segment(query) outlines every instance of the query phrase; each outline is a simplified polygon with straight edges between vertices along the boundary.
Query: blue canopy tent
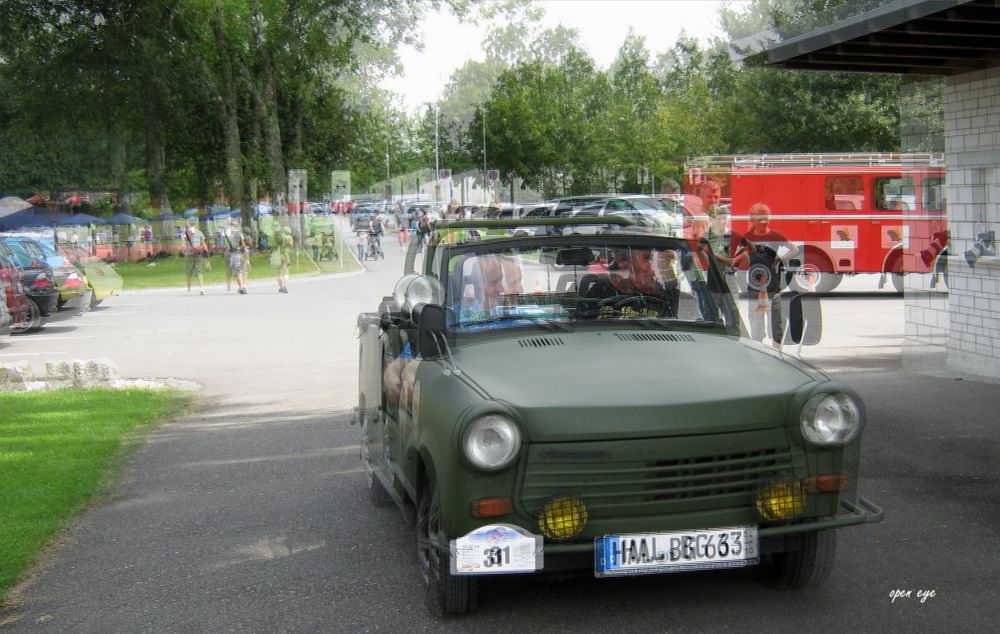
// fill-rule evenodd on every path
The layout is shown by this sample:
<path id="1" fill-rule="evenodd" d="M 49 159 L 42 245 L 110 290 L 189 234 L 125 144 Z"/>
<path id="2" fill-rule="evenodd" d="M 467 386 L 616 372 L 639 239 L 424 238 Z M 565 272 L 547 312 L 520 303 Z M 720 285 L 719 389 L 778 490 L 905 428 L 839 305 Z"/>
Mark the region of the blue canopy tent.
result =
<path id="1" fill-rule="evenodd" d="M 131 215 L 124 212 L 119 212 L 114 214 L 105 220 L 108 224 L 115 225 L 128 225 L 149 224 L 149 222 L 143 219 Z"/>
<path id="2" fill-rule="evenodd" d="M 58 226 L 100 225 L 104 225 L 109 224 L 106 219 L 97 217 L 84 213 L 79 213 L 67 216 L 53 223 Z"/>
<path id="3" fill-rule="evenodd" d="M 49 228 L 61 220 L 68 216 L 61 212 L 51 210 L 45 207 L 33 206 L 0 217 L 0 231 L 9 231 L 31 227 L 45 227 Z"/>

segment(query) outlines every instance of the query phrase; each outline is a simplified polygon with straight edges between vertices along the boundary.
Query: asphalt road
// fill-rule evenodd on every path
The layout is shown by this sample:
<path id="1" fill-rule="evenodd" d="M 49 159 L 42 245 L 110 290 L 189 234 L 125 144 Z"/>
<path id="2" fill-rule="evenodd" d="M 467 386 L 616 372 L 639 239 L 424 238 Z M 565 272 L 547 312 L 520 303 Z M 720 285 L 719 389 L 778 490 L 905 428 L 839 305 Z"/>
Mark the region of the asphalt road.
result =
<path id="1" fill-rule="evenodd" d="M 374 309 L 399 275 L 402 260 L 395 244 L 387 240 L 389 258 L 360 275 L 292 280 L 289 295 L 278 295 L 274 283 L 252 285 L 246 297 L 211 288 L 204 297 L 175 290 L 129 293 L 109 301 L 107 307 L 0 348 L 0 361 L 30 360 L 39 370 L 46 360 L 111 358 L 125 377 L 182 377 L 202 384 L 202 409 L 157 431 L 134 460 L 112 498 L 80 519 L 0 619 L 11 632 L 196 632 L 527 631 L 561 632 L 774 631 L 994 631 L 1000 616 L 1000 529 L 1000 426 L 1000 391 L 996 384 L 912 374 L 901 371 L 902 300 L 886 293 L 852 293 L 824 299 L 825 341 L 803 354 L 860 391 L 870 410 L 863 455 L 863 490 L 886 510 L 883 523 L 841 530 L 834 573 L 823 587 L 795 592 L 771 591 L 748 570 L 605 580 L 589 577 L 513 577 L 488 581 L 478 615 L 441 621 L 425 612 L 412 530 L 397 511 L 370 507 L 358 458 L 359 429 L 349 426 L 349 409 L 355 404 L 357 365 L 356 314 Z"/>

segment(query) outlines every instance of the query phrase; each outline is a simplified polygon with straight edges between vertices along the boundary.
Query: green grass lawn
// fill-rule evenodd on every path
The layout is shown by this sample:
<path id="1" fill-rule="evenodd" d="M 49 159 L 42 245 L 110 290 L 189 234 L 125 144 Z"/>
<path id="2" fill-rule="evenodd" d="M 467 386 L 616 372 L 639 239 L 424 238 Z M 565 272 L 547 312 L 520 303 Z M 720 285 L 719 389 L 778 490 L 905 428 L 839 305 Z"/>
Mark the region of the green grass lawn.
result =
<path id="1" fill-rule="evenodd" d="M 124 262 L 116 264 L 115 269 L 123 279 L 124 289 L 134 289 L 165 287 L 177 287 L 186 285 L 186 265 L 184 257 L 170 257 L 151 264 L 146 262 Z M 346 272 L 360 269 L 355 259 L 348 253 L 344 254 L 342 269 L 337 259 L 314 262 L 310 254 L 302 250 L 296 259 L 293 255 L 290 275 L 303 275 L 333 272 Z M 275 279 L 278 270 L 270 265 L 267 253 L 252 256 L 248 281 Z M 209 258 L 212 270 L 204 272 L 204 284 L 225 283 L 225 265 L 222 254 Z"/>
<path id="2" fill-rule="evenodd" d="M 144 442 L 145 434 L 161 422 L 184 411 L 193 400 L 191 395 L 173 390 L 69 390 L 34 392 L 0 393 L 0 601 L 60 529 L 92 499 L 110 491 L 129 458 Z"/>

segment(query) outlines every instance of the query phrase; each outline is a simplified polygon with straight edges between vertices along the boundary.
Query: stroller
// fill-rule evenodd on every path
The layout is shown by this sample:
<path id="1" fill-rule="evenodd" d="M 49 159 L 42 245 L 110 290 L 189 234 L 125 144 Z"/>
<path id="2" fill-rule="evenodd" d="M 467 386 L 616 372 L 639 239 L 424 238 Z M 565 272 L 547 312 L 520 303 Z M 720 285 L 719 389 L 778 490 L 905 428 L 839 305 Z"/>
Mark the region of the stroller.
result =
<path id="1" fill-rule="evenodd" d="M 384 259 L 384 253 L 381 247 L 380 242 L 372 232 L 367 232 L 367 242 L 365 250 L 365 260 L 375 260 Z"/>

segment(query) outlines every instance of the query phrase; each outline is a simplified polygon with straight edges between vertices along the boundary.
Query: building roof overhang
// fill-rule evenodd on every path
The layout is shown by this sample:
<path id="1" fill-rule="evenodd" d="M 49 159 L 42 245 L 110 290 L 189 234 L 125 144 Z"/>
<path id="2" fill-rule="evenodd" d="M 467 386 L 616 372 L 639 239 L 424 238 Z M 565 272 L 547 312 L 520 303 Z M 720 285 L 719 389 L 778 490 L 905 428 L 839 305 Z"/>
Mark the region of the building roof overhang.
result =
<path id="1" fill-rule="evenodd" d="M 856 72 L 909 75 L 945 76 L 976 71 L 1000 65 L 1000 0 L 896 0 L 877 9 L 785 41 L 769 48 L 761 54 L 766 65 L 793 70 Z"/>

